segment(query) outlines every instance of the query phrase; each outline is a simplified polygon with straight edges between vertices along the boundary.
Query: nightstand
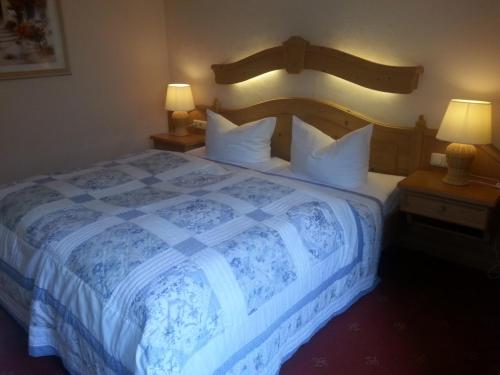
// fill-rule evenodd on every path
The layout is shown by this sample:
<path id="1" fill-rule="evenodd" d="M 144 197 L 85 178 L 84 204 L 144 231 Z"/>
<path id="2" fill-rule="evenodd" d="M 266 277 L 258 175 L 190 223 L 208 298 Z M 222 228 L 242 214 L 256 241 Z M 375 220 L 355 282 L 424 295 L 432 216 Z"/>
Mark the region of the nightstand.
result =
<path id="1" fill-rule="evenodd" d="M 487 268 L 489 263 L 494 261 L 495 244 L 493 238 L 496 233 L 496 210 L 500 195 L 500 190 L 483 185 L 471 183 L 467 186 L 452 186 L 441 181 L 445 173 L 427 170 L 418 170 L 397 184 L 401 190 L 400 210 L 406 213 L 408 225 L 407 231 L 403 236 L 403 241 L 410 247 L 418 247 L 429 252 L 448 258 L 450 256 L 456 260 L 481 268 Z"/>
<path id="2" fill-rule="evenodd" d="M 172 134 L 168 133 L 163 133 L 157 134 L 151 136 L 153 143 L 154 148 L 163 150 L 172 151 L 184 152 L 200 147 L 204 146 L 205 142 L 205 135 L 200 133 L 191 133 L 185 136 L 176 136 Z"/>

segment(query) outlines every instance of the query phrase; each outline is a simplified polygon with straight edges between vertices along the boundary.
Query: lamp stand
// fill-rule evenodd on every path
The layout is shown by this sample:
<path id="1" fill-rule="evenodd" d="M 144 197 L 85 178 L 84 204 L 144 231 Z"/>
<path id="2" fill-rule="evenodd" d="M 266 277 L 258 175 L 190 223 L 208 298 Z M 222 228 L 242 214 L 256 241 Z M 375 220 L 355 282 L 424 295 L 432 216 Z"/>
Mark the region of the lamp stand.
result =
<path id="1" fill-rule="evenodd" d="M 172 114 L 171 119 L 174 126 L 174 129 L 173 134 L 176 136 L 186 136 L 189 134 L 187 130 L 187 126 L 189 125 L 189 121 L 190 119 L 188 113 L 185 111 L 174 111 Z"/>
<path id="2" fill-rule="evenodd" d="M 468 184 L 468 172 L 476 154 L 476 149 L 473 145 L 456 143 L 451 143 L 446 150 L 446 157 L 448 168 L 448 174 L 442 179 L 445 183 L 458 186 L 463 186 Z"/>

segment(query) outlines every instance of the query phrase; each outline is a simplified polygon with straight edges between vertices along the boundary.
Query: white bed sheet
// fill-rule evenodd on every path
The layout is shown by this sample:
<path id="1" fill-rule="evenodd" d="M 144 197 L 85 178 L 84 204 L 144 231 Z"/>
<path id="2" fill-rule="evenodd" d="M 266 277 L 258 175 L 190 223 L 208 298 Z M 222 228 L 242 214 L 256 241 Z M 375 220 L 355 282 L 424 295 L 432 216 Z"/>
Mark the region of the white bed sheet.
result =
<path id="1" fill-rule="evenodd" d="M 340 189 L 354 192 L 373 197 L 380 201 L 383 207 L 383 213 L 386 218 L 397 209 L 399 201 L 399 191 L 397 184 L 406 177 L 372 172 L 368 172 L 367 183 L 355 188 L 338 188 Z M 256 170 L 263 172 L 270 172 L 282 176 L 295 178 L 307 181 L 313 181 L 310 178 L 298 175 L 291 170 L 290 162 L 277 157 L 273 157 L 268 162 L 260 163 L 243 163 L 237 164 L 243 167 Z M 205 147 L 201 147 L 188 151 L 189 154 L 200 157 L 206 157 Z"/>

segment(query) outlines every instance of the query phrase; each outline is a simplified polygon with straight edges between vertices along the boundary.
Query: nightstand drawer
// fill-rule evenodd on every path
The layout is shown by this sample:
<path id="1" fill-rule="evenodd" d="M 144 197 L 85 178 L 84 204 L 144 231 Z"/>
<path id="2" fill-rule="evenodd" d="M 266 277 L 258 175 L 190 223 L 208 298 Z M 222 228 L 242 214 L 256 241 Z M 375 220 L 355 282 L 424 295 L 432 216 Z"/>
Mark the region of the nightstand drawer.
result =
<path id="1" fill-rule="evenodd" d="M 440 220 L 447 222 L 484 230 L 486 229 L 488 221 L 489 210 L 485 207 L 460 203 L 455 201 L 443 199 L 438 199 L 424 195 L 405 192 L 402 198 L 401 209 L 406 212 Z"/>

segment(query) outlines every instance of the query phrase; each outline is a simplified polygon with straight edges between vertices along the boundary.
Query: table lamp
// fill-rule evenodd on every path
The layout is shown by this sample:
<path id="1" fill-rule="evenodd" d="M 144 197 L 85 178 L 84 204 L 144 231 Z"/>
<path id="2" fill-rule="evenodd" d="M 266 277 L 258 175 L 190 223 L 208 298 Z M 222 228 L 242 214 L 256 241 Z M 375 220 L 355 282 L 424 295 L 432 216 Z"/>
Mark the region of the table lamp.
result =
<path id="1" fill-rule="evenodd" d="M 475 157 L 476 151 L 474 145 L 487 144 L 491 143 L 491 103 L 489 102 L 470 100 L 452 99 L 449 104 L 442 121 L 438 132 L 436 138 L 443 141 L 452 142 L 446 149 L 446 156 L 448 168 L 447 174 L 443 179 L 444 182 L 452 185 L 462 186 L 468 184 L 468 170 Z"/>
<path id="2" fill-rule="evenodd" d="M 165 105 L 166 110 L 173 111 L 171 119 L 174 126 L 174 130 L 173 134 L 176 136 L 184 136 L 188 135 L 187 127 L 190 120 L 187 111 L 195 109 L 191 88 L 189 84 L 169 84 L 167 90 Z"/>

